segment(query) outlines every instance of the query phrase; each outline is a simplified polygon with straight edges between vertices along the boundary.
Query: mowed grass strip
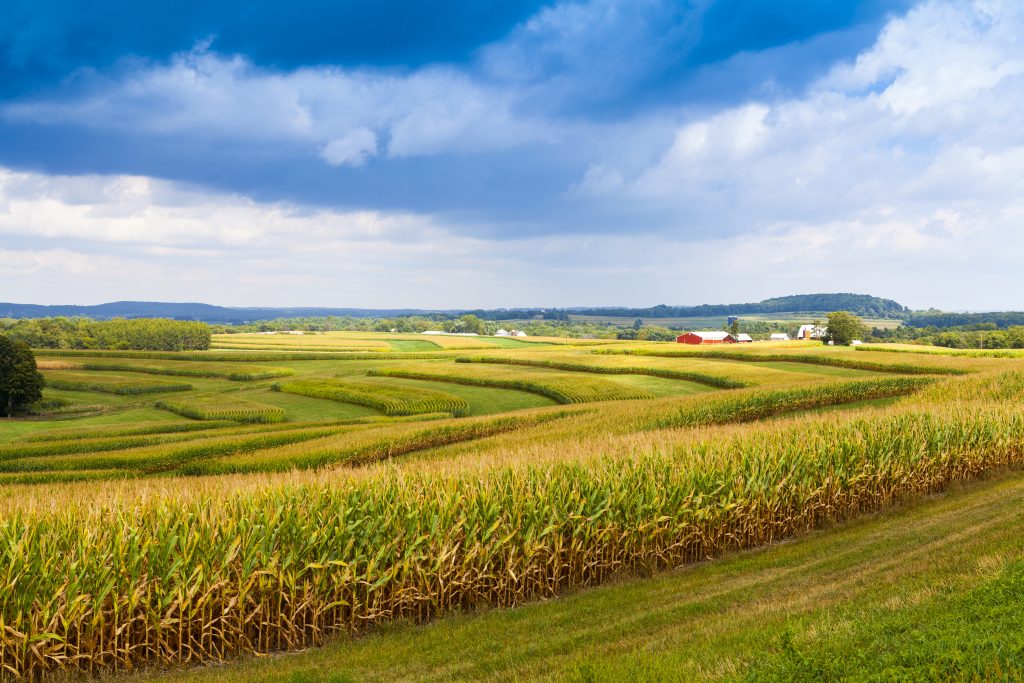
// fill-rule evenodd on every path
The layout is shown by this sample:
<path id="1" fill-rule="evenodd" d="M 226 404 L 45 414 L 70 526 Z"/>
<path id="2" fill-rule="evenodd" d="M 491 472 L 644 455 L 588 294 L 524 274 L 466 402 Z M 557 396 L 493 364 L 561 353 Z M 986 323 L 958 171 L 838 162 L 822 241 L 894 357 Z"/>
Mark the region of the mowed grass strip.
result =
<path id="1" fill-rule="evenodd" d="M 238 397 L 233 394 L 218 394 L 218 395 L 199 397 L 187 397 L 177 401 L 161 400 L 156 402 L 155 406 L 182 416 L 198 420 L 228 421 L 247 423 L 271 423 L 284 421 L 285 409 Z"/>
<path id="2" fill-rule="evenodd" d="M 968 369 L 953 367 L 925 366 L 902 363 L 886 363 L 828 354 L 792 353 L 769 353 L 713 350 L 700 351 L 647 349 L 597 349 L 590 352 L 595 354 L 649 356 L 656 357 L 719 360 L 729 360 L 756 363 L 794 363 L 836 367 L 893 374 L 922 375 L 963 375 L 971 373 Z"/>
<path id="3" fill-rule="evenodd" d="M 647 399 L 654 397 L 648 392 L 598 378 L 544 371 L 530 373 L 500 368 L 464 364 L 457 367 L 453 365 L 449 366 L 425 365 L 421 368 L 405 367 L 374 369 L 369 371 L 370 376 L 407 378 L 526 391 L 545 396 L 562 404 L 586 403 L 604 401 Z"/>
<path id="4" fill-rule="evenodd" d="M 135 377 L 128 377 L 91 372 L 74 372 L 63 370 L 43 372 L 47 387 L 55 389 L 74 391 L 87 391 L 123 395 L 137 395 L 168 392 L 187 391 L 192 390 L 193 386 L 188 383 L 145 380 Z"/>
<path id="5" fill-rule="evenodd" d="M 469 406 L 465 399 L 445 392 L 415 387 L 400 387 L 369 381 L 349 381 L 334 379 L 312 379 L 277 383 L 272 387 L 278 391 L 366 406 L 380 411 L 386 415 L 401 416 L 444 412 L 459 417 L 469 415 Z"/>
<path id="6" fill-rule="evenodd" d="M 656 368 L 644 366 L 607 366 L 577 361 L 541 359 L 529 359 L 516 357 L 495 355 L 488 356 L 456 357 L 456 363 L 475 363 L 512 365 L 543 368 L 566 371 L 618 375 L 644 375 L 692 382 L 716 388 L 725 389 L 744 388 L 745 384 L 733 379 L 698 372 L 665 368 Z"/>

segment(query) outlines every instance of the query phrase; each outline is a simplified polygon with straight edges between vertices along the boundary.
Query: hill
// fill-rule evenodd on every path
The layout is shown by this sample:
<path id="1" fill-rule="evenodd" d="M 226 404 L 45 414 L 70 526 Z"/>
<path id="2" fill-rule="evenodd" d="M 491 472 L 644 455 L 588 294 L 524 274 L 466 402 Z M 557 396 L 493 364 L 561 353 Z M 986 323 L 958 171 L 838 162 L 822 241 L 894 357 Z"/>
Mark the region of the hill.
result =
<path id="1" fill-rule="evenodd" d="M 882 318 L 901 318 L 910 310 L 896 301 L 863 294 L 843 293 L 818 293 L 771 298 L 755 303 L 720 304 L 705 304 L 693 306 L 674 306 L 660 305 L 649 308 L 613 308 L 571 309 L 574 314 L 646 318 L 669 318 L 797 312 L 827 312 L 839 310 L 849 311 L 863 317 Z"/>
<path id="2" fill-rule="evenodd" d="M 284 318 L 323 317 L 327 316 L 372 318 L 417 315 L 436 315 L 445 316 L 472 313 L 489 320 L 508 320 L 539 317 L 561 320 L 570 314 L 642 318 L 666 318 L 796 312 L 826 312 L 836 310 L 846 310 L 865 317 L 878 318 L 897 318 L 905 316 L 908 310 L 896 301 L 862 294 L 834 293 L 797 295 L 773 298 L 755 303 L 723 304 L 708 304 L 693 306 L 676 306 L 660 305 L 648 308 L 604 307 L 595 308 L 575 307 L 550 309 L 546 308 L 455 310 L 335 308 L 323 307 L 225 307 L 201 303 L 189 303 L 122 301 L 89 306 L 0 303 L 0 318 L 86 317 L 96 319 L 155 317 L 233 324 Z"/>

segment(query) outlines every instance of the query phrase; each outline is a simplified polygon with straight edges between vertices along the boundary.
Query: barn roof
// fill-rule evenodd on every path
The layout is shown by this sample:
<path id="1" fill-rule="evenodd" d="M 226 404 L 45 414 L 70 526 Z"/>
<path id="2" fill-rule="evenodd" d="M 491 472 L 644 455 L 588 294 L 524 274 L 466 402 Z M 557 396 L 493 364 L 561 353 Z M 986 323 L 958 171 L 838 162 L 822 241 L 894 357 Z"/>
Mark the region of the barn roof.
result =
<path id="1" fill-rule="evenodd" d="M 689 333 L 707 340 L 722 340 L 731 336 L 728 332 L 722 331 L 705 331 L 701 332 L 693 332 Z"/>

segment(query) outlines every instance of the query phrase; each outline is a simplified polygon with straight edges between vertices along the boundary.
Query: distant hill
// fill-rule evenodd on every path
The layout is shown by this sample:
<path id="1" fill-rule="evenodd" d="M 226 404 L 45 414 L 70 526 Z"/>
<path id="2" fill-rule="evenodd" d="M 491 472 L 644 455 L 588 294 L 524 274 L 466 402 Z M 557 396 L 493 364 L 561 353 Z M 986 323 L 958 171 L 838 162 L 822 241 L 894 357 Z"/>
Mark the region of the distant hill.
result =
<path id="1" fill-rule="evenodd" d="M 1003 329 L 1011 326 L 1024 325 L 1024 312 L 1007 311 L 1003 312 L 969 313 L 950 313 L 938 311 L 921 311 L 910 314 L 905 321 L 906 326 L 922 328 L 927 327 L 935 327 L 941 329 L 964 326 L 980 326 L 993 325 L 998 328 Z"/>
<path id="2" fill-rule="evenodd" d="M 796 312 L 815 312 L 848 311 L 864 317 L 881 318 L 903 318 L 910 310 L 896 301 L 868 295 L 848 293 L 822 293 L 816 294 L 794 295 L 767 299 L 756 303 L 722 304 L 708 304 L 693 306 L 674 306 L 660 305 L 649 308 L 612 308 L 572 309 L 573 314 L 647 318 L 670 318 Z"/>
<path id="3" fill-rule="evenodd" d="M 122 301 L 88 306 L 0 303 L 0 318 L 85 317 L 101 320 L 120 317 L 125 318 L 160 317 L 181 320 L 195 320 L 216 323 L 240 323 L 281 318 L 314 317 L 326 316 L 381 317 L 421 314 L 426 312 L 415 309 L 373 309 L 298 307 L 294 308 L 240 308 L 224 307 L 200 303 L 178 303 Z"/>
<path id="4" fill-rule="evenodd" d="M 474 313 L 483 318 L 494 320 L 534 317 L 557 318 L 562 314 L 592 315 L 641 318 L 666 318 L 794 312 L 824 312 L 846 310 L 865 317 L 882 318 L 903 318 L 910 311 L 895 301 L 862 294 L 838 293 L 797 295 L 767 299 L 757 303 L 733 304 L 709 304 L 694 306 L 674 306 L 660 305 L 648 308 L 546 308 L 467 310 L 380 309 L 307 307 L 284 308 L 254 307 L 248 308 L 222 307 L 209 304 L 123 301 L 89 306 L 0 303 L 0 318 L 86 317 L 96 319 L 155 317 L 232 324 L 283 318 L 318 317 L 394 317 L 412 315 L 448 315 Z"/>

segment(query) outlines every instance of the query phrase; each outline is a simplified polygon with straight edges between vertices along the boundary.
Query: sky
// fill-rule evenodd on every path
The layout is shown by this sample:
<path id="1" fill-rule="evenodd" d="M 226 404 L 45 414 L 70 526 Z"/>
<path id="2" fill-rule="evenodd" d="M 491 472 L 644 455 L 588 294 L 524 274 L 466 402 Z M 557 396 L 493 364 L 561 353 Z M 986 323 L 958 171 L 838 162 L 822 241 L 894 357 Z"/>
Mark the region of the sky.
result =
<path id="1" fill-rule="evenodd" d="M 857 292 L 892 298 L 910 307 L 955 310 L 1020 309 L 1024 275 L 1024 4 L 1016 0 L 519 0 L 327 0 L 143 3 L 132 0 L 7 0 L 0 28 L 0 302 L 87 305 L 116 300 L 200 301 L 219 305 L 456 308 L 677 305 L 753 301 L 792 293 Z"/>

